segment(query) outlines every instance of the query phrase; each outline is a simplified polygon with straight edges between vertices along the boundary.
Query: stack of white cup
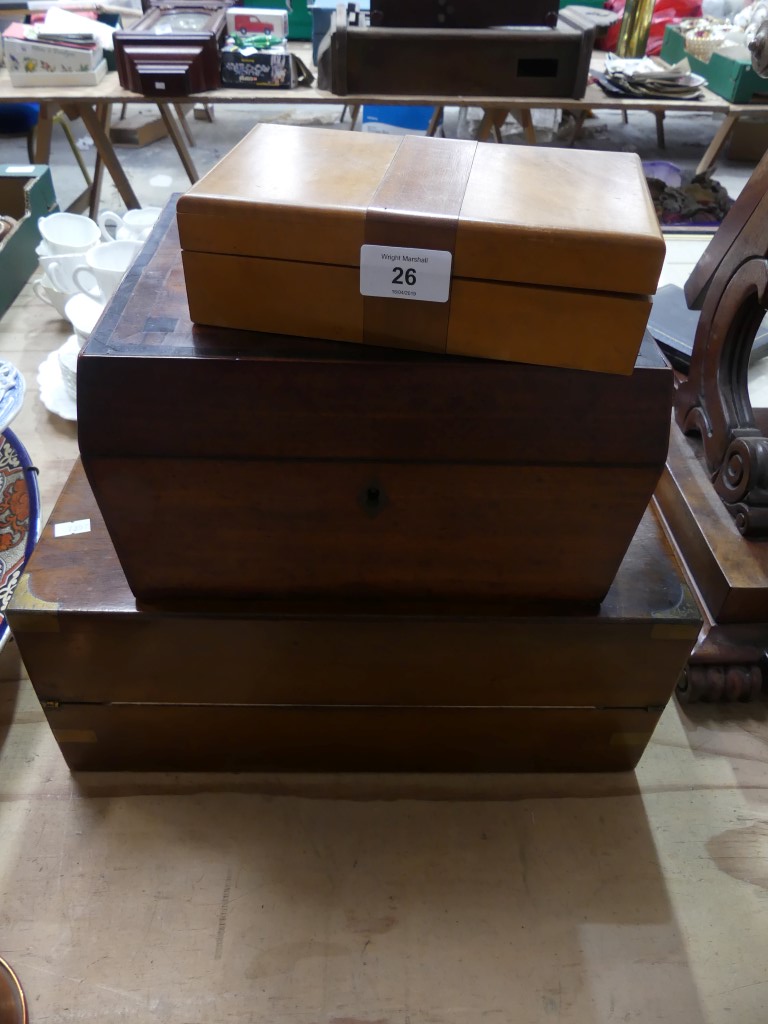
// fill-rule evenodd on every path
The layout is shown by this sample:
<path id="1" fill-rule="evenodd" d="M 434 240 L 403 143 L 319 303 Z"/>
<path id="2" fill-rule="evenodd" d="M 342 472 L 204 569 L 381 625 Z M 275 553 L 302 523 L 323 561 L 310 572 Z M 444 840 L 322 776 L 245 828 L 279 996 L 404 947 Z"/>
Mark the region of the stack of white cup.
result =
<path id="1" fill-rule="evenodd" d="M 59 350 L 59 361 L 63 383 L 71 397 L 75 396 L 77 354 L 88 338 L 105 306 L 115 292 L 161 212 L 158 207 L 127 211 L 122 217 L 110 210 L 102 214 L 97 223 L 85 216 L 68 213 L 55 213 L 39 219 L 38 224 L 42 240 L 37 250 L 42 275 L 32 284 L 36 295 L 54 308 L 59 315 L 70 322 L 75 332 Z"/>

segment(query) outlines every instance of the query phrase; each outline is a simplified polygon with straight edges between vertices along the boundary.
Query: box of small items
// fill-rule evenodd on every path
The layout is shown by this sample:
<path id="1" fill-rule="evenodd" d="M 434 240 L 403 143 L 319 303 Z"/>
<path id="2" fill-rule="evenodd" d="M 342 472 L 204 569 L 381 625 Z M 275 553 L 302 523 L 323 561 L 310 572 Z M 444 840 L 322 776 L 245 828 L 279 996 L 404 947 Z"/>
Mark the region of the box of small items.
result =
<path id="1" fill-rule="evenodd" d="M 314 80 L 314 76 L 302 61 L 289 51 L 284 40 L 267 32 L 235 32 L 226 39 L 221 52 L 221 80 L 223 86 L 265 87 L 270 88 L 294 88 L 299 85 L 310 85 Z"/>

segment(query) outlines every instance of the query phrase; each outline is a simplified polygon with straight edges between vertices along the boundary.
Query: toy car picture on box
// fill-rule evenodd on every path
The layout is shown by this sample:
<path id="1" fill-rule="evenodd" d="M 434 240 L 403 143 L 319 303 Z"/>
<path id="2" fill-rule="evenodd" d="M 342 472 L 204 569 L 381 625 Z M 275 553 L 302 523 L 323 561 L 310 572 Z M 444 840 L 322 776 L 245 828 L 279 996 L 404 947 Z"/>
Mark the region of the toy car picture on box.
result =
<path id="1" fill-rule="evenodd" d="M 228 36 L 221 53 L 221 80 L 223 85 L 236 86 L 260 86 L 272 88 L 293 88 L 299 85 L 311 85 L 315 76 L 297 56 L 289 52 L 284 40 L 267 32 L 235 32 Z"/>
<path id="2" fill-rule="evenodd" d="M 286 11 L 237 6 L 228 8 L 226 15 L 227 34 L 232 34 L 236 32 L 247 34 L 261 32 L 270 34 L 274 37 L 284 40 L 288 38 L 288 15 Z"/>

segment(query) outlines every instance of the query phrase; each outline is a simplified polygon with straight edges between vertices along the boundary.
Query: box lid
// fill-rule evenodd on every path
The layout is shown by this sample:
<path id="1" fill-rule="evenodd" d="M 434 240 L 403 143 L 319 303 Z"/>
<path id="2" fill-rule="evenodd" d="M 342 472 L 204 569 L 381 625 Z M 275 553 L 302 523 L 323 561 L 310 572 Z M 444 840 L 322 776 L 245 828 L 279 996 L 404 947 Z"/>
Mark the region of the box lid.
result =
<path id="1" fill-rule="evenodd" d="M 664 243 L 637 154 L 509 146 L 411 136 L 400 137 L 261 124 L 178 201 L 178 220 L 182 247 L 186 250 L 358 267 L 361 246 L 367 242 L 429 248 L 451 247 L 454 277 L 513 282 L 644 295 L 655 291 L 664 255 Z M 381 241 L 383 223 L 390 241 Z"/>

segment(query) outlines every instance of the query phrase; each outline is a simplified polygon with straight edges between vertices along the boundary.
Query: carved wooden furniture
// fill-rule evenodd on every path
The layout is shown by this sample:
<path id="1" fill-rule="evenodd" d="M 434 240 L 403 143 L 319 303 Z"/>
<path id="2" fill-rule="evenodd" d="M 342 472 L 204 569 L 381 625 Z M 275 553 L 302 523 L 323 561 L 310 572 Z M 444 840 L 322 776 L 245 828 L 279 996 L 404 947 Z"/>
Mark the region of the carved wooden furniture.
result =
<path id="1" fill-rule="evenodd" d="M 580 605 L 595 610 L 611 583 L 658 479 L 666 457 L 673 376 L 649 338 L 629 375 L 595 373 L 193 326 L 189 319 L 173 207 L 168 207 L 78 360 L 78 431 L 84 466 L 131 588 L 145 601 L 198 595 L 411 600 L 500 599 L 526 607 Z M 240 297 L 244 303 L 259 304 L 258 275 Z M 299 292 L 284 299 L 286 305 L 306 302 Z"/>
<path id="2" fill-rule="evenodd" d="M 396 602 L 324 601 L 243 602 L 141 607 L 130 591 L 80 465 L 75 466 L 15 595 L 10 614 L 13 632 L 33 684 L 67 763 L 75 770 L 240 770 L 613 771 L 633 768 L 649 740 L 699 627 L 699 615 L 651 513 L 646 513 L 605 601 L 597 614 L 539 616 L 523 611 L 516 615 L 504 604 L 457 603 L 447 610 L 429 602 L 414 610 Z M 204 539 L 188 555 L 202 574 L 217 552 Z M 90 531 L 53 538 L 55 524 L 90 520 Z"/>
<path id="3" fill-rule="evenodd" d="M 752 699 L 760 692 L 768 661 L 768 411 L 752 409 L 748 388 L 747 370 L 752 344 L 768 304 L 768 157 L 764 157 L 688 280 L 685 291 L 689 306 L 701 308 L 688 377 L 679 382 L 675 400 L 675 421 L 667 464 L 656 498 L 708 618 L 680 691 L 689 699 Z"/>
<path id="4" fill-rule="evenodd" d="M 178 201 L 178 219 L 191 319 L 200 324 L 492 358 L 613 373 L 632 373 L 664 257 L 664 244 L 637 154 L 484 146 L 474 142 L 342 132 L 261 124 Z M 433 301 L 419 301 L 419 287 L 426 257 L 446 259 L 446 293 Z M 380 262 L 392 294 L 363 292 L 363 249 Z"/>
<path id="5" fill-rule="evenodd" d="M 149 96 L 183 96 L 218 87 L 220 83 L 220 42 L 225 33 L 227 0 L 153 0 L 144 15 L 131 26 L 114 32 L 115 57 L 120 84 L 127 89 Z"/>

